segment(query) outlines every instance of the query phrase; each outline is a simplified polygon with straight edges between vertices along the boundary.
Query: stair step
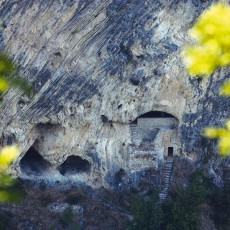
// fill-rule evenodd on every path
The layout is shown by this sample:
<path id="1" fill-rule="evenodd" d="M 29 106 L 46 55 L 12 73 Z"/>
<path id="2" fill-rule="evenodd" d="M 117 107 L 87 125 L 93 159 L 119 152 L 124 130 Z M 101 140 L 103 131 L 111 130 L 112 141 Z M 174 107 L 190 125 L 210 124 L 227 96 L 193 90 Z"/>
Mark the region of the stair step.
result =
<path id="1" fill-rule="evenodd" d="M 163 171 L 163 183 L 161 188 L 161 192 L 159 194 L 159 203 L 160 203 L 166 200 L 168 195 L 168 191 L 169 189 L 170 183 L 172 180 L 173 163 L 173 158 L 168 158 L 165 163 Z"/>

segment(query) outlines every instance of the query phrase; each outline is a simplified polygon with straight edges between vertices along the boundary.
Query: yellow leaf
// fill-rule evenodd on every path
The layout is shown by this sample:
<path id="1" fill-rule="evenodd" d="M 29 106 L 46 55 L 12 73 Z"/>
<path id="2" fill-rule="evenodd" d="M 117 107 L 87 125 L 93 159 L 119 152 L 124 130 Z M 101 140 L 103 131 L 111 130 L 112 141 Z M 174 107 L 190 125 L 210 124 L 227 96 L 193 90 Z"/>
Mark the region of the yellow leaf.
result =
<path id="1" fill-rule="evenodd" d="M 223 128 L 207 127 L 202 130 L 202 135 L 210 138 L 218 138 L 222 137 L 229 134 L 227 133 L 230 133 L 230 131 L 227 130 Z"/>
<path id="2" fill-rule="evenodd" d="M 218 142 L 218 149 L 220 153 L 222 156 L 226 156 L 230 155 L 230 135 L 226 135 L 226 136 L 220 138 Z"/>
<path id="3" fill-rule="evenodd" d="M 202 135 L 210 138 L 217 138 L 218 136 L 216 130 L 216 128 L 207 127 L 202 130 Z"/>
<path id="4" fill-rule="evenodd" d="M 220 2 L 214 4 L 202 13 L 200 17 L 198 19 L 195 25 L 191 30 L 190 34 L 194 36 L 202 43 L 207 41 L 210 39 L 214 38 L 218 40 L 221 40 L 221 36 L 228 34 L 230 30 L 229 26 L 230 14 L 230 7 L 228 4 L 220 3 Z"/>
<path id="5" fill-rule="evenodd" d="M 18 147 L 16 146 L 5 146 L 0 152 L 0 170 L 5 170 L 12 161 L 18 156 L 20 151 Z"/>
<path id="6" fill-rule="evenodd" d="M 229 52 L 221 54 L 219 58 L 219 66 L 224 66 L 230 64 L 230 50 Z"/>
<path id="7" fill-rule="evenodd" d="M 190 36 L 195 38 L 195 46 L 186 47 L 184 50 L 184 60 L 187 70 L 190 74 L 199 75 L 206 75 L 211 73 L 217 68 L 223 66 L 229 65 L 230 63 L 230 5 L 219 2 L 214 4 L 209 8 L 203 12 L 192 29 L 189 32 Z"/>
<path id="8" fill-rule="evenodd" d="M 225 81 L 222 85 L 220 89 L 220 94 L 226 96 L 230 96 L 230 79 L 229 79 Z"/>
<path id="9" fill-rule="evenodd" d="M 210 52 L 207 48 L 208 47 L 203 47 L 191 46 L 193 47 L 188 47 L 184 49 L 184 53 L 183 54 L 184 58 L 184 62 L 186 66 L 189 73 L 191 74 L 198 75 L 202 75 L 209 74 L 215 69 L 216 65 L 216 58 L 215 54 L 211 53 Z"/>

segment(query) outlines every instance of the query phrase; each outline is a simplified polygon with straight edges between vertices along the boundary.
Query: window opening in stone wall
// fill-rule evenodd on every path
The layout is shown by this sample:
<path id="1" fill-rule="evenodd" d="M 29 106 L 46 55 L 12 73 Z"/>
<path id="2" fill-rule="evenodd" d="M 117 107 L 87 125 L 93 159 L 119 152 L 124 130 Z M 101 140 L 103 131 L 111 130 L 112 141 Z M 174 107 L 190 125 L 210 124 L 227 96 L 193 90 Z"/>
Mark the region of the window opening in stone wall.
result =
<path id="1" fill-rule="evenodd" d="M 89 172 L 90 170 L 91 165 L 90 164 L 87 160 L 85 160 L 78 156 L 69 156 L 58 168 L 61 174 L 66 176 L 71 175 L 75 175 L 79 173 L 85 172 Z"/>
<path id="2" fill-rule="evenodd" d="M 168 147 L 168 157 L 173 157 L 173 147 Z"/>
<path id="3" fill-rule="evenodd" d="M 34 147 L 30 147 L 29 149 L 20 161 L 20 166 L 21 172 L 27 175 L 28 176 L 41 176 L 47 174 L 45 173 L 49 173 L 49 169 L 52 167 L 51 163 L 44 159 L 38 152 Z"/>
<path id="4" fill-rule="evenodd" d="M 168 113 L 160 111 L 151 111 L 149 112 L 148 112 L 144 114 L 143 114 L 138 117 L 133 121 L 132 120 L 131 124 L 137 124 L 137 119 L 140 118 L 175 118 L 174 116 Z"/>

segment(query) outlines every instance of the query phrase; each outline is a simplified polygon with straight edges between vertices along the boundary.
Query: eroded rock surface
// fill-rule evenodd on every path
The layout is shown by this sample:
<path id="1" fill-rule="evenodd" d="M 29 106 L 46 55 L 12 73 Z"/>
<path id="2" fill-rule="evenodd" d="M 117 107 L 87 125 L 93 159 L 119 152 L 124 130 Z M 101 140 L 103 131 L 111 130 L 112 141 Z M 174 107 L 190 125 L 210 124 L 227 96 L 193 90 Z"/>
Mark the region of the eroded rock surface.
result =
<path id="1" fill-rule="evenodd" d="M 27 0 L 15 1 L 0 1 L 0 18 L 2 22 L 0 29 L 0 48 L 8 53 L 18 65 L 20 74 L 34 85 L 36 92 L 32 100 L 12 89 L 4 96 L 1 115 L 1 145 L 19 143 L 23 151 L 14 164 L 14 173 L 21 176 L 25 174 L 20 166 L 20 161 L 29 149 L 33 148 L 43 159 L 51 164 L 50 169 L 57 179 L 64 177 L 58 169 L 71 155 L 76 156 L 89 164 L 88 170 L 76 173 L 73 180 L 79 180 L 94 186 L 108 186 L 121 185 L 120 180 L 125 180 L 128 184 L 137 179 L 131 167 L 135 152 L 140 155 L 138 160 L 143 167 L 148 157 L 144 151 L 150 152 L 156 148 L 155 144 L 160 143 L 161 150 L 178 147 L 176 154 L 188 155 L 193 158 L 203 151 L 215 151 L 215 146 L 200 136 L 200 130 L 207 125 L 220 124 L 229 114 L 230 101 L 218 96 L 218 87 L 228 74 L 228 70 L 222 69 L 209 78 L 201 80 L 189 77 L 185 71 L 180 57 L 181 47 L 191 42 L 186 35 L 198 15 L 209 5 L 208 1 L 140 0 L 85 0 L 35 1 Z M 168 127 L 168 131 L 163 128 L 156 127 L 140 141 L 145 147 L 135 145 L 130 124 L 140 116 L 151 111 L 164 112 L 174 117 L 178 121 L 177 129 Z M 146 146 L 150 149 L 143 150 Z M 124 172 L 121 176 L 120 171 Z"/>

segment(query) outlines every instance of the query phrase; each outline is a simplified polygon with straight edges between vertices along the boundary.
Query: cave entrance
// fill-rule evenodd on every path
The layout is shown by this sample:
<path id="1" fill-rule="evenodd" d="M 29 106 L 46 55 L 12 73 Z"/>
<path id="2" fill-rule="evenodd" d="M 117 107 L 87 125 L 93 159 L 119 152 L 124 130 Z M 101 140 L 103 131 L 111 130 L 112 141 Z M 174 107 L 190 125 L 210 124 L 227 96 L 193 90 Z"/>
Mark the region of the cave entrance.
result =
<path id="1" fill-rule="evenodd" d="M 20 166 L 21 172 L 27 175 L 28 176 L 40 176 L 44 175 L 49 172 L 49 168 L 50 169 L 52 165 L 47 161 L 38 153 L 34 147 L 30 147 L 29 149 L 23 157 L 20 162 Z"/>
<path id="2" fill-rule="evenodd" d="M 70 175 L 75 175 L 79 173 L 88 172 L 90 171 L 91 164 L 86 160 L 81 158 L 82 157 L 76 156 L 70 156 L 59 166 L 59 170 L 62 175 L 66 176 Z"/>
<path id="3" fill-rule="evenodd" d="M 168 157 L 173 157 L 173 147 L 168 147 Z"/>

